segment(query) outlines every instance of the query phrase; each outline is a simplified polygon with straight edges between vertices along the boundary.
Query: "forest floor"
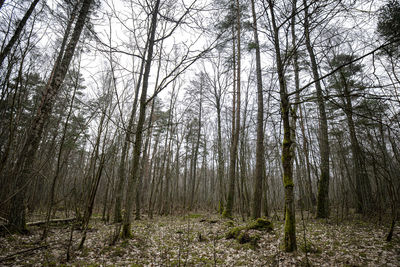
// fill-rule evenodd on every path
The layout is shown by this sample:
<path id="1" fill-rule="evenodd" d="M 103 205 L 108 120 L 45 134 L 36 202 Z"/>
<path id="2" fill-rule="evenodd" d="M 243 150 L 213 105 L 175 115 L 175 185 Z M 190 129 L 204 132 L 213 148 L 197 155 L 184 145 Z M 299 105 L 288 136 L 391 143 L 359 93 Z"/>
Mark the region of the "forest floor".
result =
<path id="1" fill-rule="evenodd" d="M 133 238 L 125 240 L 118 240 L 114 245 L 110 245 L 115 229 L 114 225 L 106 224 L 98 219 L 92 220 L 83 250 L 77 250 L 82 232 L 77 230 L 73 234 L 73 248 L 70 261 L 66 263 L 66 253 L 70 237 L 70 225 L 52 226 L 46 245 L 39 242 L 42 230 L 38 227 L 30 227 L 30 235 L 11 235 L 0 237 L 0 266 L 107 266 L 111 265 L 124 266 L 315 266 L 400 266 L 400 226 L 395 227 L 392 242 L 386 242 L 385 238 L 388 231 L 388 226 L 354 219 L 337 223 L 333 221 L 308 219 L 303 222 L 299 217 L 297 224 L 297 233 L 298 251 L 294 253 L 283 252 L 281 248 L 283 236 L 283 221 L 273 221 L 274 231 L 244 230 L 250 237 L 256 237 L 253 242 L 241 244 L 235 239 L 226 239 L 227 233 L 233 229 L 239 229 L 247 222 L 222 220 L 218 215 L 200 214 L 191 214 L 184 216 L 166 216 L 134 221 L 132 227 Z"/>

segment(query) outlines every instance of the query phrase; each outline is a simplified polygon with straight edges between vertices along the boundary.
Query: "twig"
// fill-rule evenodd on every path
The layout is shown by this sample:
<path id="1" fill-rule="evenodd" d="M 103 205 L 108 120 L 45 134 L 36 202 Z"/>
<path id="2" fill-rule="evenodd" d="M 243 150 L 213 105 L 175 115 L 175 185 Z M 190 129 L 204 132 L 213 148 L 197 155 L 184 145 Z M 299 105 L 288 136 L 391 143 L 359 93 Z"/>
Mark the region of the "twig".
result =
<path id="1" fill-rule="evenodd" d="M 48 222 L 52 223 L 66 223 L 73 222 L 77 219 L 75 218 L 68 218 L 64 219 L 53 219 Z M 46 223 L 46 221 L 35 221 L 37 222 L 33 222 L 27 223 L 27 226 L 35 226 L 42 225 Z"/>

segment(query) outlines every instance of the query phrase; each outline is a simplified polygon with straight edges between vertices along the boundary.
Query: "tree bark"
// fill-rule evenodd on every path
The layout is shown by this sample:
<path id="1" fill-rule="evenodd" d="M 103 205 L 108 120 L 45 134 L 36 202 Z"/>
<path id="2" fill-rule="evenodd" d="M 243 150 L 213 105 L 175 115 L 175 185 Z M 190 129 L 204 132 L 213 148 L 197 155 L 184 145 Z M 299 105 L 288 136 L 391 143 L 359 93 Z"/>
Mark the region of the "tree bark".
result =
<path id="1" fill-rule="evenodd" d="M 255 0 L 251 0 L 251 4 L 253 24 L 253 31 L 255 47 L 256 65 L 257 89 L 257 130 L 256 153 L 255 180 L 254 192 L 253 197 L 253 201 L 252 218 L 259 218 L 261 215 L 261 208 L 263 191 L 263 181 L 265 178 L 265 171 L 264 148 L 264 133 L 263 122 L 264 118 L 263 113 L 264 113 L 263 96 L 262 88 L 263 86 L 262 82 L 261 61 L 260 48 L 258 36 L 257 24 L 255 8 Z"/>

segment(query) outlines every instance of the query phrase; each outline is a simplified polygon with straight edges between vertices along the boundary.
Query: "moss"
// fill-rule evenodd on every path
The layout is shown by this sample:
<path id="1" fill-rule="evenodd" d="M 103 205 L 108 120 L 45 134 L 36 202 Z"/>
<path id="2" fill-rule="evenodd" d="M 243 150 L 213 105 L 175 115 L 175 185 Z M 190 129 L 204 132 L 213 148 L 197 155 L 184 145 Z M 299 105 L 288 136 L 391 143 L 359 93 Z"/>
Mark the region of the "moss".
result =
<path id="1" fill-rule="evenodd" d="M 121 235 L 122 238 L 132 238 L 133 236 L 131 230 L 130 224 L 123 224 L 123 227 Z"/>
<path id="2" fill-rule="evenodd" d="M 297 249 L 296 240 L 296 233 L 295 218 L 294 213 L 292 216 L 289 212 L 289 209 L 286 209 L 285 221 L 284 232 L 284 241 L 285 249 L 283 249 L 287 252 L 291 252 Z"/>
<path id="3" fill-rule="evenodd" d="M 273 230 L 273 226 L 272 222 L 268 220 L 265 218 L 256 218 L 258 219 L 254 220 L 248 224 L 247 229 L 251 229 L 265 231 L 269 232 Z"/>
<path id="4" fill-rule="evenodd" d="M 230 220 L 228 221 L 227 222 L 226 220 L 225 225 L 229 227 L 233 227 L 235 223 L 233 222 L 235 221 Z"/>
<path id="5" fill-rule="evenodd" d="M 187 217 L 191 219 L 194 219 L 203 217 L 203 215 L 199 214 L 188 214 Z"/>
<path id="6" fill-rule="evenodd" d="M 258 243 L 261 238 L 261 236 L 257 234 L 254 235 L 253 236 L 252 234 L 250 243 L 252 247 L 252 248 L 256 248 L 258 247 Z"/>
<path id="7" fill-rule="evenodd" d="M 283 176 L 283 180 L 284 186 L 285 188 L 290 186 L 293 187 L 294 187 L 294 184 L 293 179 L 288 176 L 289 175 L 284 174 Z"/>
<path id="8" fill-rule="evenodd" d="M 245 244 L 249 243 L 250 244 L 250 248 L 256 248 L 257 246 L 258 241 L 260 240 L 260 236 L 256 234 L 250 235 L 252 234 L 248 234 L 250 233 L 246 231 L 242 231 L 238 236 L 236 239 L 237 240 L 239 244 Z"/>
<path id="9" fill-rule="evenodd" d="M 235 238 L 235 239 L 240 235 L 238 234 L 242 233 L 240 232 L 246 228 L 242 226 L 240 226 L 232 228 L 227 232 L 226 237 L 227 239 L 231 239 Z"/>
<path id="10" fill-rule="evenodd" d="M 237 241 L 241 244 L 249 243 L 251 240 L 251 238 L 249 234 L 247 233 L 249 232 L 244 231 L 242 232 L 238 235 L 236 239 L 237 239 Z"/>
<path id="11" fill-rule="evenodd" d="M 221 214 L 222 214 L 224 210 L 224 206 L 222 202 L 220 200 L 218 208 L 218 213 Z"/>
<path id="12" fill-rule="evenodd" d="M 223 212 L 222 215 L 223 218 L 232 219 L 232 211 L 226 207 Z"/>

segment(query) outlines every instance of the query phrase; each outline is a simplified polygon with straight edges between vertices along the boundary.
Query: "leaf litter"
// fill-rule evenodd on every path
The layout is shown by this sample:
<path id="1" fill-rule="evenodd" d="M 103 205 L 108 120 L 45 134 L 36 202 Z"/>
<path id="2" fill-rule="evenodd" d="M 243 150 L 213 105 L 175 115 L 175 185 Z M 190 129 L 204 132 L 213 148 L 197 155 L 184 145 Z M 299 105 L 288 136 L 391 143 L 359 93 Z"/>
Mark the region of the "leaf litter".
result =
<path id="1" fill-rule="evenodd" d="M 46 244 L 39 242 L 41 231 L 40 227 L 32 227 L 29 235 L 11 235 L 0 237 L 0 265 L 11 266 L 127 266 L 308 266 L 374 266 L 378 265 L 391 266 L 400 266 L 400 227 L 396 226 L 392 242 L 385 242 L 387 226 L 353 220 L 335 224 L 329 221 L 310 219 L 305 222 L 305 232 L 300 222 L 297 226 L 298 251 L 293 253 L 282 252 L 283 221 L 274 221 L 274 230 L 270 232 L 255 230 L 248 230 L 248 235 L 258 235 L 257 244 L 240 244 L 236 239 L 226 239 L 226 233 L 233 227 L 243 227 L 247 222 L 238 221 L 228 222 L 215 215 L 202 214 L 195 216 L 160 216 L 150 220 L 146 218 L 132 222 L 133 238 L 124 240 L 120 239 L 111 246 L 116 225 L 106 224 L 97 218 L 91 221 L 84 248 L 78 251 L 82 231 L 75 230 L 73 237 L 71 259 L 66 263 L 66 255 L 71 227 L 68 225 L 52 227 Z"/>

